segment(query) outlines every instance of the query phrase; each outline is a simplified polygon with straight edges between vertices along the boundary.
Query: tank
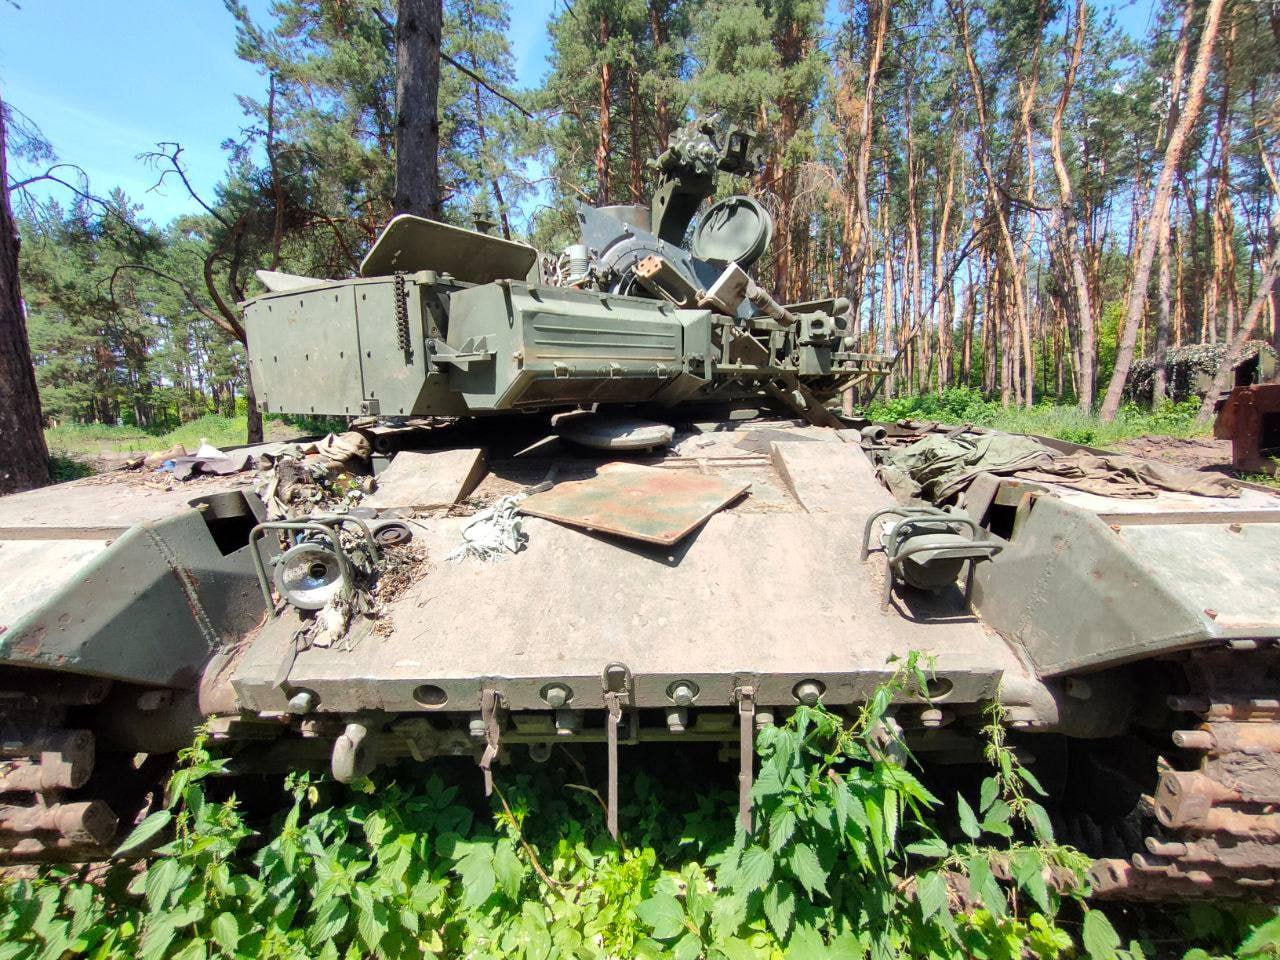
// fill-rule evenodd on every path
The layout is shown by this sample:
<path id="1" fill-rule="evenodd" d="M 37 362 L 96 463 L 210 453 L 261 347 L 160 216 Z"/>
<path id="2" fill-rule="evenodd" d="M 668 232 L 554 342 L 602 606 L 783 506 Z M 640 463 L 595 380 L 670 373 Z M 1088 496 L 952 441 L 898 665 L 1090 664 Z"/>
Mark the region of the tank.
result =
<path id="1" fill-rule="evenodd" d="M 861 351 L 844 297 L 781 304 L 751 273 L 773 239 L 769 210 L 751 197 L 712 198 L 718 175 L 752 172 L 751 134 L 707 120 L 688 125 L 654 163 L 655 191 L 649 210 L 577 207 L 578 236 L 559 254 L 413 216 L 393 218 L 350 280 L 262 274 L 267 292 L 243 304 L 250 364 L 263 411 L 349 417 L 351 430 L 330 442 L 371 495 L 316 504 L 283 493 L 307 464 L 266 449 L 258 484 L 237 473 L 157 486 L 124 477 L 93 478 L 0 499 L 0 800 L 0 857 L 9 862 L 102 858 L 154 802 L 167 759 L 202 723 L 239 773 L 315 767 L 346 783 L 394 760 L 473 755 L 484 779 L 515 749 L 543 758 L 554 743 L 583 744 L 607 764 L 609 827 L 618 830 L 618 776 L 630 745 L 720 743 L 736 758 L 741 817 L 749 823 L 755 732 L 804 703 L 852 712 L 914 652 L 928 657 L 930 682 L 893 705 L 891 722 L 928 772 L 981 762 L 985 708 L 998 699 L 1013 743 L 1049 791 L 1058 834 L 1094 855 L 1094 896 L 1137 899 L 1197 896 L 1280 900 L 1277 649 L 1280 632 L 1280 494 L 1246 484 L 1190 489 L 1159 466 L 1062 443 L 928 424 L 872 424 L 837 412 L 842 394 L 867 390 L 892 369 L 891 358 Z M 1124 497 L 1046 462 L 1102 465 Z M 959 442 L 969 460 L 938 482 L 939 453 Z"/>

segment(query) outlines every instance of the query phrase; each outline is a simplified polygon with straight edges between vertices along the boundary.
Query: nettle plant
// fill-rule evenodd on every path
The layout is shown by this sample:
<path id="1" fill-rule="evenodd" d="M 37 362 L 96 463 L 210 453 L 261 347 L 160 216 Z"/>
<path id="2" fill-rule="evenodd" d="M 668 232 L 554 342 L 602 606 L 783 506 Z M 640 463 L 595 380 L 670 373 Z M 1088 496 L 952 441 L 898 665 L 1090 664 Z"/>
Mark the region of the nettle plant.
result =
<path id="1" fill-rule="evenodd" d="M 122 855 L 150 849 L 149 858 L 83 869 L 45 869 L 34 879 L 0 881 L 0 960 L 56 960 L 69 957 L 204 960 L 418 958 L 705 958 L 709 960 L 918 957 L 993 960 L 1089 955 L 1092 960 L 1143 960 L 1143 947 L 1122 941 L 1103 914 L 1084 905 L 1084 856 L 1054 842 L 1040 786 L 1005 743 L 1000 706 L 990 707 L 987 752 L 993 773 L 982 782 L 976 805 L 958 795 L 952 841 L 936 825 L 947 811 L 911 771 L 914 764 L 889 717 L 893 702 L 925 688 L 925 668 L 913 656 L 852 720 L 818 707 L 798 709 L 785 723 L 759 732 L 754 831 L 734 830 L 732 798 L 704 794 L 684 816 L 675 816 L 661 781 L 638 775 L 625 824 L 633 845 L 615 843 L 605 833 L 599 796 L 590 786 L 547 775 L 507 773 L 490 816 L 480 816 L 434 773 L 414 788 L 364 781 L 352 792 L 298 773 L 285 779 L 287 806 L 266 831 L 255 832 L 235 797 L 214 803 L 209 785 L 226 772 L 227 761 L 212 756 L 203 736 L 182 754 L 168 791 L 168 805 L 141 823 L 121 848 Z M 1280 923 L 1267 912 L 1242 917 L 1202 908 L 1195 914 L 1200 933 L 1217 946 L 1240 943 L 1236 956 L 1275 955 Z M 1191 960 L 1209 960 L 1213 954 L 1197 947 Z"/>
<path id="2" fill-rule="evenodd" d="M 687 958 L 883 958 L 903 956 L 1054 957 L 1073 950 L 1073 939 L 1055 923 L 1064 896 L 1081 904 L 1087 858 L 1054 842 L 1047 812 L 1027 794 L 1044 792 L 1004 742 L 1000 707 L 991 708 L 987 754 L 996 772 L 983 781 L 977 810 L 962 796 L 956 796 L 962 843 L 949 844 L 934 825 L 941 803 L 910 770 L 913 762 L 887 715 L 896 696 L 910 689 L 925 690 L 927 678 L 918 658 L 910 658 L 889 684 L 879 689 L 851 723 L 821 707 L 800 707 L 785 725 L 765 728 L 759 735 L 760 772 L 753 789 L 757 829 L 750 835 L 741 830 L 728 850 L 660 881 L 658 891 L 639 908 L 653 930 L 653 954 Z M 1116 956 L 1119 940 L 1103 914 L 1091 910 L 1085 917 L 1086 949 L 1098 956 Z M 1014 840 L 1018 826 L 1030 839 Z"/>

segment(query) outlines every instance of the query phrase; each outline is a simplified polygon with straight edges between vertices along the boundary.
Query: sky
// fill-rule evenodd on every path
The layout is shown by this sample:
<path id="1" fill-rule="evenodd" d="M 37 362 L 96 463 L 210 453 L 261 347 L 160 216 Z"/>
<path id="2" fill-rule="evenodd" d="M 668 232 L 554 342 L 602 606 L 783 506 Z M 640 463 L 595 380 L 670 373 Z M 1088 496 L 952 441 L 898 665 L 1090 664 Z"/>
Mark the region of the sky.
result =
<path id="1" fill-rule="evenodd" d="M 93 190 L 102 194 L 118 186 L 145 209 L 143 214 L 159 224 L 198 209 L 181 185 L 171 181 L 157 188 L 158 172 L 139 156 L 164 141 L 178 142 L 194 188 L 209 200 L 226 167 L 225 139 L 237 137 L 245 123 L 236 95 L 263 96 L 266 78 L 234 55 L 234 21 L 220 0 L 0 0 L 0 96 L 31 119 L 55 148 L 61 161 L 83 167 Z M 519 89 L 536 86 L 546 73 L 549 44 L 545 25 L 560 0 L 514 0 L 510 40 Z M 1153 4 L 1145 0 L 1117 0 L 1111 7 L 1132 35 L 1144 34 Z M 271 0 L 246 0 L 251 13 L 262 22 L 269 19 Z M 50 185 L 45 195 L 71 199 L 65 189 Z M 16 177 L 40 172 L 15 166 Z"/>
<path id="2" fill-rule="evenodd" d="M 60 161 L 83 167 L 93 190 L 104 194 L 119 185 L 157 225 L 198 209 L 181 185 L 171 179 L 156 189 L 159 173 L 139 156 L 164 141 L 180 142 L 193 187 L 209 200 L 226 167 L 225 139 L 237 137 L 245 123 L 236 95 L 263 96 L 266 78 L 235 56 L 234 21 L 220 0 L 16 0 L 0 0 L 0 97 L 31 119 L 55 148 Z M 544 76 L 549 45 L 544 26 L 558 0 L 518 0 L 510 38 L 519 88 L 534 86 Z M 270 0 L 247 0 L 252 15 L 264 21 L 269 17 Z M 70 200 L 67 190 L 50 184 L 44 195 Z M 42 172 L 14 166 L 15 177 Z"/>

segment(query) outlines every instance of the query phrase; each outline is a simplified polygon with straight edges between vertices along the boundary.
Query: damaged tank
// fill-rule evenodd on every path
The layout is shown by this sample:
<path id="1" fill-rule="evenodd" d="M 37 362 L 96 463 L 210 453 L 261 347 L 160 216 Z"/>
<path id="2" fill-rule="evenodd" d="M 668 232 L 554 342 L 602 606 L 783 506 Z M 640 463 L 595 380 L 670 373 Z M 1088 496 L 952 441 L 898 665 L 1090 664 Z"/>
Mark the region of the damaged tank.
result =
<path id="1" fill-rule="evenodd" d="M 318 767 L 347 782 L 399 759 L 473 755 L 486 778 L 516 748 L 544 757 L 553 744 L 583 744 L 607 759 L 609 829 L 618 830 L 618 769 L 633 743 L 722 743 L 738 752 L 742 818 L 749 820 L 755 732 L 803 703 L 853 711 L 914 651 L 930 657 L 930 683 L 894 704 L 891 724 L 927 769 L 980 762 L 985 708 L 998 698 L 1016 746 L 1050 793 L 1059 834 L 1098 858 L 1090 877 L 1095 895 L 1126 898 L 1233 897 L 1280 901 L 1280 701 L 1278 693 L 1280 494 L 1056 441 L 926 423 L 874 425 L 836 412 L 842 394 L 869 389 L 892 368 L 892 358 L 861 351 L 844 297 L 781 304 L 751 273 L 773 239 L 769 210 L 745 195 L 711 202 L 719 175 L 753 171 L 750 133 L 707 121 L 688 125 L 656 161 L 651 205 L 577 209 L 578 239 L 559 254 L 411 215 L 393 218 L 350 280 L 262 274 L 267 291 L 243 305 L 251 369 L 263 412 L 351 417 L 351 431 L 308 448 L 269 446 L 239 452 L 244 472 L 220 463 L 192 481 L 96 477 L 0 499 L 0 860 L 99 859 L 147 810 L 167 759 L 201 723 L 240 770 Z"/>

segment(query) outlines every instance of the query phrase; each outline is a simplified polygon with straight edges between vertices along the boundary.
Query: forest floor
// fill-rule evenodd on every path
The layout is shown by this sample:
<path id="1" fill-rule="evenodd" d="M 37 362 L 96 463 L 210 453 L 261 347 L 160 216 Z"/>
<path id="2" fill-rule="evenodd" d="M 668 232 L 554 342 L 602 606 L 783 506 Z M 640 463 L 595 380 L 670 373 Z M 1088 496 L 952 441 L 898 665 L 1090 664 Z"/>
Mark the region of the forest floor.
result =
<path id="1" fill-rule="evenodd" d="M 1198 469 L 1232 474 L 1230 442 L 1213 438 L 1206 428 L 1196 423 L 1190 406 L 1180 405 L 1157 414 L 1127 406 L 1113 422 L 1107 425 L 1069 405 L 1040 404 L 1030 409 L 1004 408 L 988 401 L 973 402 L 967 391 L 952 391 L 963 396 L 919 397 L 895 400 L 872 407 L 868 413 L 877 420 L 894 420 L 906 417 L 937 419 L 950 423 L 968 423 L 1013 432 L 1047 436 Z M 45 431 L 58 480 L 67 480 L 113 469 L 135 454 L 166 450 L 179 443 L 192 453 L 204 441 L 221 448 L 245 444 L 246 418 L 206 415 L 162 435 L 131 426 L 64 424 Z M 290 440 L 325 431 L 322 425 L 269 418 L 264 425 L 266 442 Z M 1243 479 L 1280 486 L 1274 478 L 1252 475 Z"/>
<path id="2" fill-rule="evenodd" d="M 65 424 L 45 430 L 45 435 L 53 461 L 56 480 L 67 480 L 113 469 L 134 455 L 167 450 L 180 443 L 192 454 L 204 441 L 220 449 L 246 444 L 247 420 L 245 416 L 228 417 L 210 414 L 191 421 L 169 432 L 153 433 L 138 427 L 95 424 Z M 293 440 L 316 432 L 298 424 L 270 418 L 264 422 L 264 441 L 269 442 Z"/>

